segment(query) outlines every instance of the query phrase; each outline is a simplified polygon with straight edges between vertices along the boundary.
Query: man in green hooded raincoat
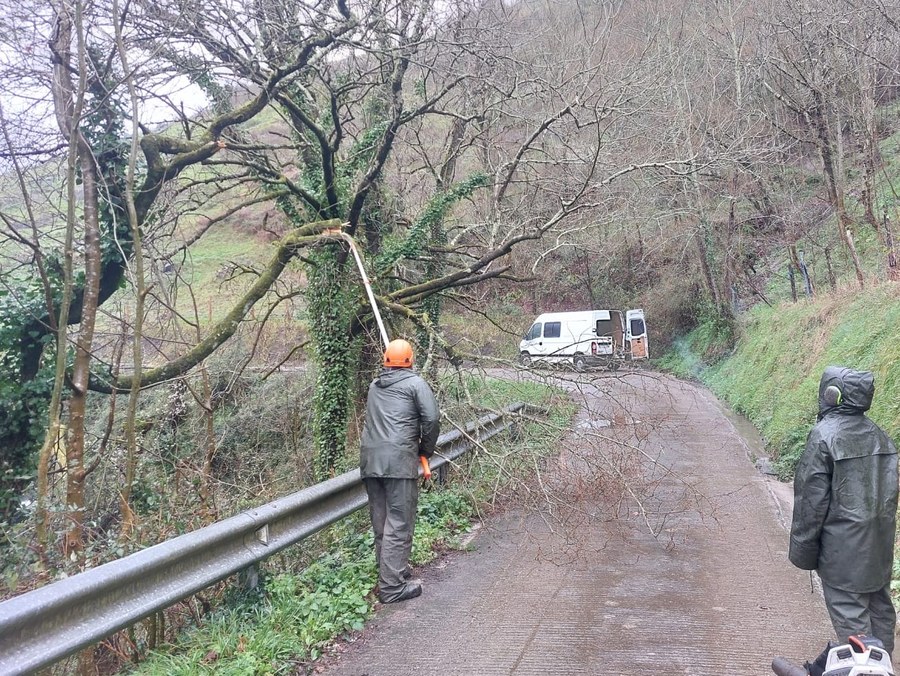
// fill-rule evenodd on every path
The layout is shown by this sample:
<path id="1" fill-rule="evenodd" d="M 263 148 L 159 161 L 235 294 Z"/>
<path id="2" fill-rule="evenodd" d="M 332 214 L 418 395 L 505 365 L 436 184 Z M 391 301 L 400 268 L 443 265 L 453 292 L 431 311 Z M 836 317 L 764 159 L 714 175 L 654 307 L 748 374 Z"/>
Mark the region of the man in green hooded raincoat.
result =
<path id="1" fill-rule="evenodd" d="M 880 639 L 889 653 L 893 651 L 896 614 L 890 598 L 890 583 L 892 570 L 898 499 L 898 457 L 894 442 L 864 414 L 870 408 L 874 392 L 873 373 L 829 365 L 820 380 L 818 421 L 809 434 L 805 450 L 797 466 L 794 483 L 795 500 L 789 550 L 789 560 L 800 569 L 816 570 L 821 578 L 826 605 L 839 641 L 846 644 L 849 635 L 864 634 Z"/>
<path id="2" fill-rule="evenodd" d="M 375 540 L 375 550 L 379 573 L 379 599 L 385 603 L 393 603 L 415 598 L 422 593 L 421 581 L 412 579 L 409 565 L 417 508 L 419 455 L 429 458 L 434 454 L 439 433 L 440 411 L 431 387 L 413 369 L 413 349 L 407 341 L 398 339 L 390 342 L 384 353 L 384 368 L 369 388 L 366 407 L 366 417 L 360 443 L 360 473 L 366 488 Z"/>

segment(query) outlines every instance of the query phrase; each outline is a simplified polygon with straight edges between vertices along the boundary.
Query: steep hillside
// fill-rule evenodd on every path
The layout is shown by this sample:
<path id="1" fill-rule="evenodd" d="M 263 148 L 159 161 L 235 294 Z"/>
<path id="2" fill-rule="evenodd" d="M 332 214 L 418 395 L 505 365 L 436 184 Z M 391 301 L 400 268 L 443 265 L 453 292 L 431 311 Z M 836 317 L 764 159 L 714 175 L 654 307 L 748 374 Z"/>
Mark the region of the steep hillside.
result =
<path id="1" fill-rule="evenodd" d="M 876 394 L 870 416 L 896 440 L 900 440 L 900 350 L 896 338 L 900 333 L 900 283 L 886 282 L 862 292 L 845 289 L 804 302 L 757 306 L 744 317 L 735 351 L 712 365 L 704 364 L 704 355 L 714 357 L 722 348 L 723 336 L 706 324 L 693 332 L 661 363 L 681 375 L 698 377 L 758 427 L 772 450 L 779 473 L 786 478 L 792 474 L 817 411 L 817 387 L 823 369 L 830 364 L 874 371 L 876 378 Z"/>

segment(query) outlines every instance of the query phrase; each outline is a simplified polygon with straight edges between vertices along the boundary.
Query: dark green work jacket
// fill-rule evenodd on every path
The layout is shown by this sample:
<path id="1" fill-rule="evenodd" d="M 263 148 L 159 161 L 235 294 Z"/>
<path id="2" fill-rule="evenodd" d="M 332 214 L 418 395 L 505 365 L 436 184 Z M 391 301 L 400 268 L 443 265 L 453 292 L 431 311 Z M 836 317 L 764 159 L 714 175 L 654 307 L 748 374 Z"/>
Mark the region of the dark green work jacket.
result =
<path id="1" fill-rule="evenodd" d="M 360 444 L 360 470 L 362 478 L 372 477 L 414 479 L 418 477 L 419 455 L 431 457 L 434 453 L 439 433 L 439 408 L 431 387 L 411 368 L 385 368 L 369 387 L 366 408 L 366 417 Z"/>
<path id="2" fill-rule="evenodd" d="M 841 590 L 858 593 L 870 593 L 885 587 L 891 580 L 898 499 L 898 462 L 897 451 L 891 439 L 863 413 L 870 407 L 874 391 L 874 379 L 871 373 L 839 367 L 828 367 L 822 377 L 819 390 L 819 420 L 809 434 L 805 450 L 797 466 L 794 484 L 795 500 L 788 558 L 799 568 L 817 571 L 826 584 Z M 841 401 L 836 405 L 830 405 L 824 391 L 831 384 L 841 389 Z"/>

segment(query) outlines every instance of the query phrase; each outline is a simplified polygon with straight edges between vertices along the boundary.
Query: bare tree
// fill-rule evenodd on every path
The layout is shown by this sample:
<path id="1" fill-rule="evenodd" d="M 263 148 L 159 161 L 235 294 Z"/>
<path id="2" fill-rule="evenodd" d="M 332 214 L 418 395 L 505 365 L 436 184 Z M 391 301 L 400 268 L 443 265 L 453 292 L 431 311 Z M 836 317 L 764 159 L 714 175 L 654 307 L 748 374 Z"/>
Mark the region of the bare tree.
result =
<path id="1" fill-rule="evenodd" d="M 774 6 L 769 32 L 775 56 L 769 61 L 770 79 L 766 85 L 779 101 L 789 109 L 808 134 L 806 141 L 813 144 L 819 154 L 829 202 L 835 214 L 840 238 L 850 255 L 858 284 L 862 289 L 865 285 L 865 276 L 855 244 L 853 231 L 854 223 L 847 206 L 847 185 L 845 165 L 844 126 L 847 115 L 842 106 L 842 92 L 849 74 L 841 65 L 840 45 L 832 28 L 849 19 L 841 8 L 829 3 L 806 2 L 799 5 Z"/>
<path id="2" fill-rule="evenodd" d="M 79 324 L 70 382 L 68 439 L 66 444 L 67 504 L 70 508 L 67 547 L 76 552 L 82 539 L 81 525 L 85 478 L 91 469 L 85 465 L 84 416 L 94 352 L 94 332 L 98 308 L 117 291 L 135 252 L 135 235 L 154 222 L 165 186 L 175 181 L 186 168 L 206 160 L 223 149 L 222 130 L 253 117 L 268 104 L 273 90 L 301 64 L 289 64 L 268 78 L 263 88 L 237 108 L 198 124 L 186 119 L 183 139 L 153 132 L 134 117 L 137 86 L 132 87 L 132 116 L 118 103 L 121 90 L 145 72 L 123 73 L 127 66 L 114 56 L 128 52 L 120 32 L 119 46 L 107 30 L 120 21 L 129 28 L 127 12 L 112 18 L 109 7 L 58 4 L 52 12 L 40 11 L 26 18 L 16 15 L 18 40 L 26 29 L 53 35 L 43 71 L 31 61 L 32 89 L 24 91 L 50 97 L 60 131 L 57 145 L 33 146 L 31 151 L 37 159 L 69 146 L 68 194 L 63 202 L 67 235 L 62 266 L 47 268 L 43 303 L 30 301 L 28 275 L 9 276 L 5 280 L 13 292 L 2 300 L 11 320 L 5 324 L 4 358 L 18 374 L 18 384 L 4 394 L 3 414 L 11 423 L 2 430 L 5 448 L 26 450 L 36 436 L 21 401 L 36 407 L 47 392 L 42 364 L 45 337 L 57 333 L 57 364 L 64 364 L 69 345 L 64 333 L 66 325 Z M 288 241 L 273 264 L 273 270 L 281 269 L 294 252 L 328 223 L 299 230 L 300 242 Z M 301 63 L 334 44 L 334 35 L 315 32 L 297 58 Z M 140 135 L 140 162 L 124 141 L 126 120 Z M 139 85 L 150 88 L 150 98 L 159 98 L 151 89 L 159 74 L 154 70 Z M 230 331 L 250 308 L 252 302 L 235 310 Z M 205 345 L 219 345 L 229 335 L 227 326 Z M 250 297 L 260 298 L 268 288 L 266 281 L 250 290 Z M 72 243 L 74 232 L 82 232 L 83 244 L 77 253 Z M 41 455 L 40 469 L 43 477 L 51 435 Z M 32 248 L 39 261 L 45 254 L 35 236 Z M 136 275 L 140 296 L 146 291 L 140 288 L 141 273 Z M 76 200 L 75 189 L 80 182 L 81 197 Z M 63 288 L 60 304 L 55 289 Z M 139 165 L 141 176 L 134 180 Z M 75 264 L 83 271 L 75 274 Z"/>

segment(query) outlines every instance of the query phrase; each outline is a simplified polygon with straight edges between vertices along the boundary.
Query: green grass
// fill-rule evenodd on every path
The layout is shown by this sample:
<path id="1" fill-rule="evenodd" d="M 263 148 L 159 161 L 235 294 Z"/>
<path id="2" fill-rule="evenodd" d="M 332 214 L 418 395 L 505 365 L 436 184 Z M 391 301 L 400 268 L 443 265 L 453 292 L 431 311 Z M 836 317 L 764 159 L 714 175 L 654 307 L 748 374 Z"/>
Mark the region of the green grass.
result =
<path id="1" fill-rule="evenodd" d="M 760 305 L 748 314 L 734 355 L 711 365 L 695 369 L 693 373 L 756 425 L 771 449 L 779 472 L 784 478 L 791 476 L 817 412 L 818 381 L 827 365 L 839 365 L 874 371 L 876 378 L 876 396 L 869 416 L 896 440 L 900 438 L 900 347 L 896 338 L 900 333 L 900 306 L 897 283 L 884 283 L 863 292 L 847 291 L 797 303 L 784 303 L 772 308 Z M 685 356 L 672 352 L 661 364 L 679 375 L 690 372 L 692 356 L 703 350 L 703 328 L 686 338 Z"/>
<path id="2" fill-rule="evenodd" d="M 733 326 L 725 322 L 719 321 L 708 317 L 686 336 L 676 339 L 671 349 L 661 357 L 653 361 L 656 366 L 685 379 L 700 379 L 709 366 L 721 360 L 730 352 L 735 339 Z"/>
<path id="3" fill-rule="evenodd" d="M 570 402 L 569 398 L 564 392 L 535 381 L 516 381 L 482 377 L 465 372 L 461 377 L 454 374 L 441 383 L 444 402 L 454 402 L 462 406 L 466 404 L 469 396 L 476 407 L 495 410 L 520 402 L 549 409 Z"/>

